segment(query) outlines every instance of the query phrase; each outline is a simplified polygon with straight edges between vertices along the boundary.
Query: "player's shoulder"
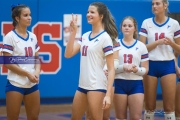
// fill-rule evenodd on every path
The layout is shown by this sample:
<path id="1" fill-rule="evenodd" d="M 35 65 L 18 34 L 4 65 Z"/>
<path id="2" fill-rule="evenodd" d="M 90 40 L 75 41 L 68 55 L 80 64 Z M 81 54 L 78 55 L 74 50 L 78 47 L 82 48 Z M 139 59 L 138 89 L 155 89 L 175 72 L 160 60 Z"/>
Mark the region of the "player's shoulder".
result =
<path id="1" fill-rule="evenodd" d="M 92 31 L 89 31 L 85 33 L 82 35 L 84 37 L 89 36 Z"/>
<path id="2" fill-rule="evenodd" d="M 142 42 L 137 39 L 138 40 L 136 40 L 138 45 L 144 47 L 146 47 L 146 45 Z"/>
<path id="3" fill-rule="evenodd" d="M 106 39 L 104 40 L 108 39 L 111 39 L 110 35 L 105 31 L 102 32 L 98 35 L 102 37 L 100 38 Z"/>
<path id="4" fill-rule="evenodd" d="M 6 34 L 5 37 L 9 37 L 13 36 L 14 33 L 12 29 L 11 31 Z"/>
<path id="5" fill-rule="evenodd" d="M 143 23 L 148 23 L 153 21 L 153 17 L 149 18 L 147 18 L 143 20 Z"/>
<path id="6" fill-rule="evenodd" d="M 169 21 L 172 23 L 177 24 L 179 24 L 177 20 L 174 19 L 169 17 Z"/>

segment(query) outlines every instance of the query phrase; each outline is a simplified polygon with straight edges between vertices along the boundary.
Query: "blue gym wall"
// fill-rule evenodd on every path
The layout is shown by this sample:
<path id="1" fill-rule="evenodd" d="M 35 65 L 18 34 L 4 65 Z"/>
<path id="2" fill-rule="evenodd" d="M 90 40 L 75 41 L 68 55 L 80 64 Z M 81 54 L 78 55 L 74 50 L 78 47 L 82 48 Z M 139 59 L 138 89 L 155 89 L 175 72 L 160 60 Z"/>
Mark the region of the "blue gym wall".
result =
<path id="1" fill-rule="evenodd" d="M 2 43 L 3 37 L 5 33 L 11 28 L 10 23 L 12 21 L 11 16 L 11 4 L 23 3 L 29 6 L 31 10 L 32 16 L 32 23 L 28 30 L 35 32 L 39 39 L 37 39 L 41 42 L 40 47 L 42 48 L 40 51 L 45 53 L 41 55 L 47 60 L 50 59 L 49 55 L 51 53 L 51 59 L 56 60 L 50 64 L 47 64 L 43 69 L 44 73 L 41 74 L 39 87 L 40 89 L 41 98 L 45 100 L 46 99 L 51 99 L 52 101 L 56 99 L 60 99 L 66 101 L 66 98 L 71 98 L 73 97 L 78 84 L 79 70 L 80 61 L 79 60 L 80 57 L 79 54 L 70 59 L 66 59 L 64 56 L 65 47 L 63 44 L 63 14 L 82 14 L 82 33 L 91 30 L 91 25 L 87 24 L 86 16 L 87 10 L 90 3 L 96 0 L 2 0 L 0 4 L 0 34 L 1 32 L 0 39 L 0 43 Z M 105 3 L 108 7 L 112 13 L 115 18 L 118 29 L 122 19 L 126 16 L 131 16 L 135 17 L 138 22 L 138 28 L 139 30 L 143 20 L 147 18 L 154 16 L 151 11 L 151 0 L 98 0 Z M 7 81 L 7 77 L 6 73 L 1 70 L 0 81 L 0 104 L 4 104 L 5 94 L 5 86 Z M 180 12 L 179 5 L 180 7 L 180 1 L 176 0 L 170 2 L 169 9 L 171 13 L 175 13 Z M 157 92 L 161 96 L 161 90 L 159 85 Z M 51 24 L 57 24 L 57 28 L 53 27 L 51 29 Z M 123 38 L 121 32 L 119 32 L 119 38 Z M 45 54 L 48 52 L 49 54 Z"/>

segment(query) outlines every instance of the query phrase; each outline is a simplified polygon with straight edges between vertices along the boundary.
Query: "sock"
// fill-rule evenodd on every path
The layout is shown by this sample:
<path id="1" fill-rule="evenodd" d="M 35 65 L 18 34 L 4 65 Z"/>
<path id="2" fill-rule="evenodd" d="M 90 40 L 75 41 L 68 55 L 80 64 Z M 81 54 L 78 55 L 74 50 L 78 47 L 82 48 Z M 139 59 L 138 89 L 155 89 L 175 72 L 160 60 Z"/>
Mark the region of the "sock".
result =
<path id="1" fill-rule="evenodd" d="M 169 113 L 165 112 L 165 116 L 164 114 L 165 118 L 165 120 L 175 120 L 175 116 L 174 112 L 167 112 Z"/>
<path id="2" fill-rule="evenodd" d="M 153 111 L 149 111 L 145 110 L 144 116 L 144 120 L 154 120 L 154 111 L 152 112 Z"/>

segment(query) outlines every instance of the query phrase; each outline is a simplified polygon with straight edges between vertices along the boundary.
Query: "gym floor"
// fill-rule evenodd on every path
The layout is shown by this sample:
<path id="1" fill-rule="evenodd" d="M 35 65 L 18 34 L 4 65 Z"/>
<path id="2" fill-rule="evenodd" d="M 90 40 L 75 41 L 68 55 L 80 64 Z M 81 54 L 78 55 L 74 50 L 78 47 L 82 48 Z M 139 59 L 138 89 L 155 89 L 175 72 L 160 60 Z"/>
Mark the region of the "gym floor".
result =
<path id="1" fill-rule="evenodd" d="M 71 110 L 72 104 L 44 104 L 46 105 L 41 105 L 40 115 L 39 116 L 39 120 L 70 120 L 71 114 Z M 156 106 L 155 116 L 155 120 L 164 120 L 163 108 L 163 104 L 162 101 L 157 101 Z M 6 120 L 6 110 L 5 106 L 0 106 L 0 120 Z M 24 106 L 22 106 L 21 109 L 20 115 L 18 120 L 26 120 L 26 115 Z M 115 120 L 115 113 L 112 105 L 111 110 L 111 115 L 110 120 Z M 81 120 L 85 120 L 84 118 Z M 144 112 L 143 110 L 143 112 L 142 115 Z"/>

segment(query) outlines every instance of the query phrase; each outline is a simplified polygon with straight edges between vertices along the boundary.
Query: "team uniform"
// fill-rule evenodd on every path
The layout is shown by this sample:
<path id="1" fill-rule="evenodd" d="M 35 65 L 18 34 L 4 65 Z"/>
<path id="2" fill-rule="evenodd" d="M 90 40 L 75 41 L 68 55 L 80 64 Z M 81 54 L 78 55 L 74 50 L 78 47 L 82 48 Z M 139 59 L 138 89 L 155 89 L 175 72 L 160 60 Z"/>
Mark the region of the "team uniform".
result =
<path id="1" fill-rule="evenodd" d="M 26 37 L 28 38 L 23 38 L 19 35 L 17 34 L 15 30 L 11 30 L 4 38 L 3 43 L 3 52 L 7 52 L 11 54 L 13 55 L 11 56 L 25 56 L 29 57 L 31 56 L 35 56 L 35 54 L 40 48 L 38 44 L 36 36 L 31 32 L 27 31 L 28 36 Z M 23 94 L 27 94 L 33 91 L 31 90 L 34 89 L 34 90 L 38 89 L 38 85 L 36 83 L 32 83 L 26 76 L 21 76 L 8 69 L 8 77 L 7 75 L 8 82 L 6 88 L 6 92 L 11 91 L 13 91 L 17 89 L 19 90 L 16 90 Z M 23 69 L 32 73 L 35 71 L 35 64 L 18 64 L 19 67 Z M 29 88 L 31 89 L 28 89 Z"/>
<path id="2" fill-rule="evenodd" d="M 105 57 L 110 54 L 113 54 L 113 50 L 114 50 L 115 51 L 119 49 L 119 43 L 115 44 L 113 49 L 113 44 L 111 39 L 107 32 L 105 31 L 101 32 L 100 34 L 93 38 L 90 38 L 91 32 L 92 31 L 90 31 L 83 34 L 82 39 L 77 42 L 81 45 L 80 51 L 81 57 L 80 67 L 80 71 L 79 86 L 78 90 L 84 93 L 87 93 L 88 91 L 95 90 L 106 92 L 107 86 L 107 78 L 103 70 L 105 63 Z"/>
<path id="3" fill-rule="evenodd" d="M 139 34 L 148 38 L 147 39 L 148 44 L 151 43 L 155 42 L 157 40 L 167 37 L 173 40 L 176 38 L 180 37 L 180 28 L 179 23 L 175 20 L 171 18 L 168 17 L 166 21 L 162 24 L 160 25 L 155 22 L 154 18 L 149 18 L 143 21 Z M 150 58 L 149 66 L 149 70 L 148 75 L 157 77 L 161 77 L 168 74 L 175 73 L 175 67 L 173 50 L 171 46 L 169 45 L 158 45 L 156 48 L 149 52 L 149 60 Z"/>
<path id="4" fill-rule="evenodd" d="M 127 64 L 134 64 L 139 67 L 141 62 L 149 60 L 148 53 L 146 46 L 141 42 L 137 40 L 134 40 L 134 43 L 130 46 L 126 46 L 123 42 L 123 40 L 120 40 L 120 44 L 121 48 L 119 51 L 119 63 L 120 65 Z M 116 73 L 115 78 L 115 94 L 127 94 L 129 95 L 137 93 L 144 93 L 143 85 L 142 80 L 143 79 L 142 76 L 140 76 L 134 73 L 124 72 L 120 72 L 122 73 Z"/>

